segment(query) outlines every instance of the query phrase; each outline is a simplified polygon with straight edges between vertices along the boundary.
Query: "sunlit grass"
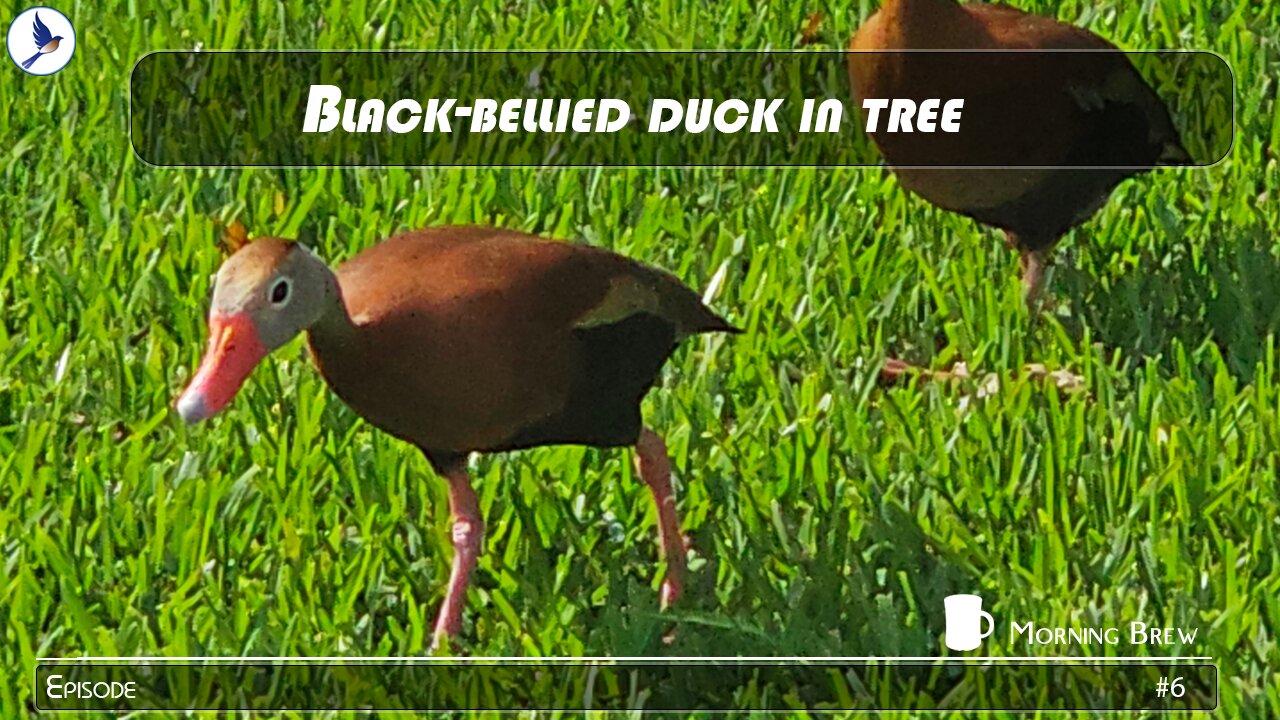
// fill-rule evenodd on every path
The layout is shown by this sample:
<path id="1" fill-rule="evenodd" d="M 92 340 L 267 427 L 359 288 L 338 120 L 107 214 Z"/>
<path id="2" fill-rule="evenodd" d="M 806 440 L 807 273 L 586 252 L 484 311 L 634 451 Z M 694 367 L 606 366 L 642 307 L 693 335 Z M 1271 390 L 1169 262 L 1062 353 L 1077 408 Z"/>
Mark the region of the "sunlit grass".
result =
<path id="1" fill-rule="evenodd" d="M 1015 618 L 1049 626 L 1129 621 L 1200 628 L 1195 646 L 1138 650 L 1218 658 L 1224 718 L 1280 716 L 1280 550 L 1280 382 L 1275 333 L 1280 326 L 1278 117 L 1280 4 L 1185 1 L 1016 3 L 1088 25 L 1126 47 L 1211 48 L 1231 61 L 1237 80 L 1237 139 L 1231 158 L 1214 168 L 1163 172 L 1123 184 L 1104 211 L 1066 242 L 1050 289 L 1059 313 L 1035 324 L 1021 308 L 1015 258 L 996 235 L 910 198 L 882 171 L 558 171 L 168 171 L 140 166 L 127 146 L 125 86 L 134 60 L 149 49 L 266 47 L 571 48 L 793 47 L 809 12 L 825 12 L 819 38 L 838 47 L 875 4 L 725 3 L 417 4 L 350 0 L 195 11 L 81 4 L 62 8 L 83 30 L 74 64 L 50 79 L 1 71 L 0 264 L 0 715 L 24 712 L 35 657 L 83 655 L 423 655 L 450 558 L 446 493 L 417 452 L 367 426 L 331 396 L 296 342 L 263 365 L 225 416 L 188 430 L 169 407 L 201 353 L 210 276 L 221 262 L 214 219 L 240 218 L 254 233 L 303 238 L 337 261 L 400 229 L 462 221 L 502 225 L 603 245 L 669 269 L 698 288 L 725 273 L 711 304 L 748 333 L 687 343 L 644 408 L 674 454 L 682 515 L 696 557 L 675 645 L 660 643 L 669 620 L 657 614 L 654 515 L 627 453 L 558 448 L 479 459 L 473 473 L 488 521 L 487 543 L 468 605 L 463 647 L 469 654 L 928 655 L 939 653 L 944 595 L 980 591 L 1000 624 Z M 878 388 L 875 371 L 886 354 L 941 369 L 963 359 L 975 378 L 962 384 Z M 1022 371 L 1032 361 L 1082 376 L 1082 390 L 1063 394 Z M 992 653 L 1057 654 L 1071 649 L 1010 647 L 999 642 Z M 990 372 L 1000 389 L 978 398 Z"/>

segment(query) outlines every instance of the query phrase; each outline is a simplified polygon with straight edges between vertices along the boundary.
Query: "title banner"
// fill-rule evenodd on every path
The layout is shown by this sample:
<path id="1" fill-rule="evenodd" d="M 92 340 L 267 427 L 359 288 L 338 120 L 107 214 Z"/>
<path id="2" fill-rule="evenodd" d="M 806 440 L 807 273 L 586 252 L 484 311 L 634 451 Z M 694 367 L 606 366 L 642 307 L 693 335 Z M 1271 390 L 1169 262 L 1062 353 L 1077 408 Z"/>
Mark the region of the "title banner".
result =
<path id="1" fill-rule="evenodd" d="M 868 132 L 900 135 L 920 145 L 923 167 L 1128 167 L 1134 149 L 1118 142 L 1096 143 L 1081 152 L 1057 131 L 1046 131 L 1044 97 L 1055 97 L 1105 122 L 1109 89 L 1077 86 L 1069 79 L 1094 75 L 1099 53 L 1075 51 L 915 51 L 912 63 L 927 77 L 1026 77 L 1026 92 L 1004 85 L 970 97 L 931 81 L 924 97 L 854 98 L 849 77 L 849 51 L 529 51 L 331 52 L 306 51 L 166 52 L 149 53 L 136 64 L 131 79 L 131 141 L 140 159 L 157 166 L 861 166 L 881 163 Z M 1195 165 L 1210 165 L 1228 154 L 1232 139 L 1233 86 L 1230 68 L 1219 56 L 1202 52 L 1144 52 L 1125 55 L 1166 104 Z"/>

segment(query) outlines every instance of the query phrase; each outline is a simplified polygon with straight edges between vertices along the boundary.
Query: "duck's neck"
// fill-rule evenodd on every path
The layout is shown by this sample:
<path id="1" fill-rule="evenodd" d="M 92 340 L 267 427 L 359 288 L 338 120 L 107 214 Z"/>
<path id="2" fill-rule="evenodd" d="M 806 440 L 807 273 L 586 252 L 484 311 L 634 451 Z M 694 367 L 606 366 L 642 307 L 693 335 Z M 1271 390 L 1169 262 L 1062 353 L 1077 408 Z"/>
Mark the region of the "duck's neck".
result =
<path id="1" fill-rule="evenodd" d="M 313 350 L 319 353 L 327 349 L 349 348 L 357 338 L 358 330 L 349 313 L 339 284 L 336 277 L 331 275 L 329 291 L 326 295 L 326 306 L 316 322 L 309 328 L 308 335 Z"/>
<path id="2" fill-rule="evenodd" d="M 328 386 L 349 405 L 356 407 L 361 395 L 360 390 L 362 379 L 368 377 L 369 349 L 366 345 L 366 337 L 359 325 L 354 321 L 335 277 L 326 299 L 324 311 L 308 330 L 308 342 L 314 364 Z"/>
<path id="3" fill-rule="evenodd" d="M 955 0 L 888 0 L 881 10 L 891 18 L 888 26 L 895 28 L 900 35 L 899 39 L 904 48 L 948 48 L 955 37 L 963 37 L 971 22 L 969 15 Z"/>
<path id="4" fill-rule="evenodd" d="M 922 18 L 933 16 L 945 16 L 958 12 L 963 12 L 956 0 L 889 0 L 882 6 L 885 10 L 909 17 Z"/>

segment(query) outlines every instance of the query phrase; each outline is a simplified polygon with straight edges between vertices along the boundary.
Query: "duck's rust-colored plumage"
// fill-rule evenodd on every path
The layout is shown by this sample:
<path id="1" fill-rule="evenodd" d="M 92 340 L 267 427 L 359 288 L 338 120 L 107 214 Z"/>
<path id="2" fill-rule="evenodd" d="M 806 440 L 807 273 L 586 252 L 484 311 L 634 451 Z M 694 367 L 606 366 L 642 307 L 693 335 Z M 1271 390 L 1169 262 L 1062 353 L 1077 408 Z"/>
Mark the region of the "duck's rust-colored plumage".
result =
<path id="1" fill-rule="evenodd" d="M 856 33 L 850 45 L 849 70 L 856 98 L 966 98 L 961 134 L 873 133 L 873 140 L 904 186 L 932 203 L 1007 231 L 1011 243 L 1035 261 L 1033 282 L 1039 280 L 1039 253 L 1050 249 L 1062 235 L 1094 214 L 1118 183 L 1158 164 L 1189 161 L 1166 107 L 1124 54 L 1109 42 L 1083 29 L 1000 4 L 958 3 L 948 0 L 888 0 Z M 950 54 L 884 51 L 957 50 L 1086 50 L 1103 52 Z M 910 168 L 921 165 L 1012 165 L 1081 166 L 1092 169 L 1020 168 Z"/>
<path id="2" fill-rule="evenodd" d="M 639 403 L 680 339 L 692 333 L 733 329 L 703 305 L 699 297 L 669 274 L 601 249 L 502 230 L 472 227 L 425 230 L 402 234 L 370 248 L 336 270 L 343 299 L 353 325 L 349 328 L 313 327 L 310 341 L 318 367 L 335 392 L 370 423 L 420 446 L 438 463 L 474 451 L 501 451 L 561 442 L 609 447 L 634 444 L 641 429 Z"/>

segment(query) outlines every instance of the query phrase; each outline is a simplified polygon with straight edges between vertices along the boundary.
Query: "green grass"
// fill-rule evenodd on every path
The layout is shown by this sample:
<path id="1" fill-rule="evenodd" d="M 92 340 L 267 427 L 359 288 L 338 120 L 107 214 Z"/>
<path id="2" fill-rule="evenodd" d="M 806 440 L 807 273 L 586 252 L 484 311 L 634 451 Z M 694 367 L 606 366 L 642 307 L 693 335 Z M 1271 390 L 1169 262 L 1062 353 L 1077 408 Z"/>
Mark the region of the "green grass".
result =
<path id="1" fill-rule="evenodd" d="M 996 235 L 908 196 L 882 171 L 361 170 L 317 171 L 155 170 L 134 160 L 126 134 L 128 73 L 139 54 L 161 48 L 585 48 L 794 47 L 809 12 L 824 11 L 823 42 L 840 46 L 875 3 L 679 3 L 465 4 L 294 0 L 282 6 L 237 2 L 207 11 L 91 3 L 59 6 L 78 24 L 80 48 L 70 68 L 48 79 L 0 69 L 0 315 L 0 716 L 25 713 L 34 658 L 79 655 L 423 655 L 450 558 L 446 491 L 417 452 L 365 425 L 328 392 L 296 341 L 262 366 L 223 417 L 186 429 L 170 407 L 202 352 L 209 279 L 221 261 L 214 219 L 240 217 L 253 233 L 305 238 L 337 261 L 400 229 L 454 222 L 490 223 L 599 244 L 669 269 L 698 288 L 720 277 L 711 301 L 747 334 L 691 342 L 676 355 L 644 411 L 672 448 L 684 521 L 696 556 L 674 646 L 660 644 L 654 512 L 627 453 L 557 448 L 481 458 L 472 466 L 489 533 L 468 606 L 463 649 L 471 655 L 937 654 L 945 594 L 979 591 L 1001 626 L 993 653 L 1052 655 L 1071 650 L 1007 645 L 1009 619 L 1054 626 L 1143 621 L 1200 628 L 1196 644 L 1145 652 L 1215 656 L 1221 670 L 1222 718 L 1280 716 L 1280 342 L 1280 164 L 1278 2 L 1211 0 L 1015 2 L 1089 27 L 1129 48 L 1211 48 L 1231 61 L 1237 80 L 1237 135 L 1231 158 L 1212 168 L 1165 171 L 1124 184 L 1096 218 L 1066 240 L 1050 289 L 1060 313 L 1036 324 L 1021 309 L 1016 259 Z M 978 379 L 954 385 L 877 388 L 875 371 L 886 355 L 940 368 L 964 359 Z M 1082 390 L 1063 394 L 1021 372 L 1032 361 L 1081 375 Z M 987 373 L 1000 380 L 998 393 L 976 396 Z"/>

